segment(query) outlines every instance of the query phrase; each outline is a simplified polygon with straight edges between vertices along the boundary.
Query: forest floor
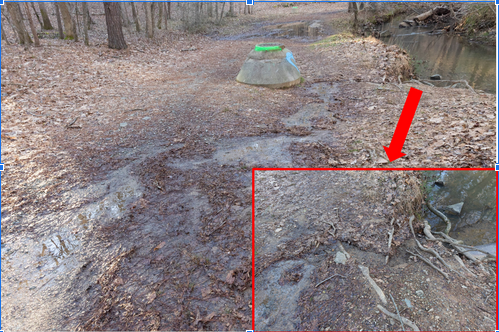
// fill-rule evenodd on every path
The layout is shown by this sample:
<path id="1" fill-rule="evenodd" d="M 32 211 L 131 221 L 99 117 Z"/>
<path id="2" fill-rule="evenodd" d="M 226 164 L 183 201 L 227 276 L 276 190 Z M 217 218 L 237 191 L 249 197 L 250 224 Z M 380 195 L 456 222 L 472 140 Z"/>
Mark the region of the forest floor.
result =
<path id="1" fill-rule="evenodd" d="M 292 89 L 274 90 L 235 83 L 235 78 L 245 58 L 256 42 L 277 41 L 277 37 L 244 38 L 255 26 L 301 20 L 342 21 L 347 14 L 345 3 L 307 5 L 290 19 L 289 8 L 271 7 L 246 18 L 241 15 L 218 32 L 204 36 L 176 31 L 158 32 L 152 41 L 126 28 L 127 51 L 107 49 L 104 16 L 94 15 L 98 24 L 91 31 L 92 46 L 44 37 L 41 48 L 2 44 L 2 157 L 6 170 L 2 175 L 2 320 L 5 330 L 47 330 L 52 329 L 119 330 L 239 330 L 251 328 L 251 167 L 493 167 L 495 134 L 495 95 L 463 89 L 446 89 L 417 84 L 399 84 L 397 75 L 408 75 L 408 57 L 395 46 L 388 47 L 375 39 L 339 34 L 318 43 L 301 38 L 283 40 L 292 51 L 306 82 Z M 382 146 L 389 144 L 410 86 L 423 90 L 423 97 L 404 148 L 405 157 L 389 164 Z"/>

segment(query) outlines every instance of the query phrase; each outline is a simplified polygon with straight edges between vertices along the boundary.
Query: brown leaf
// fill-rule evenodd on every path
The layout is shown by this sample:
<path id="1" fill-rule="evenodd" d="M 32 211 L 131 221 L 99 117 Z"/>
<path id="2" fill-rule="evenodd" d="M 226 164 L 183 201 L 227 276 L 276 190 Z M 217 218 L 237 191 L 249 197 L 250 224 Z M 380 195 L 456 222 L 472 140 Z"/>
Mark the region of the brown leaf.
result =
<path id="1" fill-rule="evenodd" d="M 167 242 L 163 241 L 154 248 L 154 251 L 161 249 L 166 243 Z"/>
<path id="2" fill-rule="evenodd" d="M 234 283 L 235 279 L 235 270 L 231 270 L 227 275 L 226 279 L 226 283 L 230 284 L 231 286 Z"/>

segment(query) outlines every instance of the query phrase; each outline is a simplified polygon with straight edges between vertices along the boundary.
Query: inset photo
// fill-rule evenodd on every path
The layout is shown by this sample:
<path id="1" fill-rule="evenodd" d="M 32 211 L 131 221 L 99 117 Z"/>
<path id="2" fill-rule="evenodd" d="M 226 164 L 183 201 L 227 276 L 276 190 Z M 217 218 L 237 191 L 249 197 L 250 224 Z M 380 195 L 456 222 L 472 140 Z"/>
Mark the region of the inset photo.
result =
<path id="1" fill-rule="evenodd" d="M 270 170 L 254 170 L 254 326 L 257 331 L 475 331 L 496 330 L 497 248 L 497 219 L 496 174 L 492 171 L 454 170 Z"/>

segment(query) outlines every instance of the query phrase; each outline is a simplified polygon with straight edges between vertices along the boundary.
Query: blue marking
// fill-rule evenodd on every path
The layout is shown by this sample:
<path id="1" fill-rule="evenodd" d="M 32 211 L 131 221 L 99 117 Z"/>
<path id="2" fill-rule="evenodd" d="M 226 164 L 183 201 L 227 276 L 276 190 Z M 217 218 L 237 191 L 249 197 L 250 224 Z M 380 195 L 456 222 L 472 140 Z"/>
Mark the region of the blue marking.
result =
<path id="1" fill-rule="evenodd" d="M 0 163 L 0 172 L 3 171 L 4 171 L 4 163 Z"/>
<path id="2" fill-rule="evenodd" d="M 496 171 L 499 171 L 499 163 L 496 163 L 495 168 Z"/>
<path id="3" fill-rule="evenodd" d="M 254 5 L 254 0 L 246 0 L 246 5 Z"/>
<path id="4" fill-rule="evenodd" d="M 300 72 L 298 68 L 295 64 L 295 60 L 291 52 L 287 52 L 286 55 L 286 60 L 297 69 L 297 70 L 300 74 Z M 291 61 L 292 60 L 294 61 Z"/>

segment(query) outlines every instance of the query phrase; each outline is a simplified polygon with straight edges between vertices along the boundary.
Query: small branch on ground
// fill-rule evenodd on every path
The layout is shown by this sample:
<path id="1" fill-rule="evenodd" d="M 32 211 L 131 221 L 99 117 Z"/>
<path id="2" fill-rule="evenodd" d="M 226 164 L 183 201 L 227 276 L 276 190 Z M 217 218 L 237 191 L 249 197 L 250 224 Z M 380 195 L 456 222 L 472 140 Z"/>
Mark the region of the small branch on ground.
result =
<path id="1" fill-rule="evenodd" d="M 423 257 L 424 256 L 412 252 L 408 250 L 405 250 L 409 253 L 414 256 L 419 258 L 427 264 L 436 270 L 440 273 L 447 279 L 449 280 L 449 277 L 447 273 L 443 271 L 439 268 L 437 267 L 427 259 Z"/>
<path id="2" fill-rule="evenodd" d="M 396 309 L 397 313 L 397 315 L 401 323 L 402 329 L 405 332 L 405 330 L 403 322 L 398 309 L 398 306 L 397 306 L 395 301 L 394 301 L 393 297 L 390 292 L 390 294 L 389 295 Z"/>
<path id="3" fill-rule="evenodd" d="M 316 288 L 323 283 L 331 279 L 336 276 L 339 276 L 345 278 L 347 277 L 337 274 L 334 275 L 322 281 L 315 286 Z"/>
<path id="4" fill-rule="evenodd" d="M 390 312 L 382 306 L 381 305 L 377 305 L 377 308 L 385 314 L 390 317 L 395 319 L 400 318 L 403 323 L 411 327 L 412 329 L 412 331 L 420 331 L 418 327 L 411 321 L 405 318 L 406 317 L 400 317 L 402 316 L 397 317 L 397 315 Z"/>

